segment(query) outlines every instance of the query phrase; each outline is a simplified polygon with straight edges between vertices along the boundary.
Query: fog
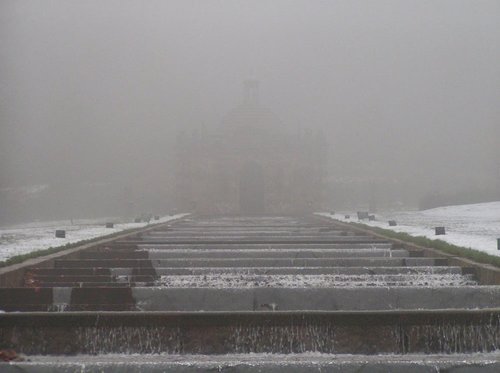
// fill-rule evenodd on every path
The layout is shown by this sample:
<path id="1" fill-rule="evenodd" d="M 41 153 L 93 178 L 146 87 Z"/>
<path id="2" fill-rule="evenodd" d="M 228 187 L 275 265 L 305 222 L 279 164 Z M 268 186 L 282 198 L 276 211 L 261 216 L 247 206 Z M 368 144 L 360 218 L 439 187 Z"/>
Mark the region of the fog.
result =
<path id="1" fill-rule="evenodd" d="M 305 130 L 322 134 L 329 145 L 322 208 L 356 208 L 377 199 L 378 208 L 416 208 L 423 204 L 462 203 L 500 199 L 500 62 L 500 2 L 471 0 L 359 1 L 133 1 L 3 0 L 0 6 L 0 223 L 37 219 L 136 214 L 145 211 L 164 213 L 180 207 L 174 189 L 177 161 L 175 150 L 179 132 L 218 131 L 225 116 L 242 101 L 242 84 L 248 77 L 260 81 L 259 102 L 271 110 L 290 132 Z"/>

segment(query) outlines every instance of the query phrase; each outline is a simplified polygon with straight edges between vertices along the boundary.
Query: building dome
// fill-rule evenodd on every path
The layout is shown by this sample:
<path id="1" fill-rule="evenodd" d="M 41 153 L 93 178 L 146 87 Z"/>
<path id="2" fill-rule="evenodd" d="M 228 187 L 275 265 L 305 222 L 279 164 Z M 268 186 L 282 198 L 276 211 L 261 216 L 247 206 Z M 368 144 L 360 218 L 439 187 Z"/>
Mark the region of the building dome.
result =
<path id="1" fill-rule="evenodd" d="M 248 128 L 251 132 L 258 131 L 272 132 L 282 130 L 282 121 L 271 110 L 260 104 L 259 97 L 259 82 L 255 80 L 245 80 L 243 87 L 243 98 L 242 102 L 225 116 L 222 121 L 222 130 L 237 131 L 242 131 L 246 133 Z"/>

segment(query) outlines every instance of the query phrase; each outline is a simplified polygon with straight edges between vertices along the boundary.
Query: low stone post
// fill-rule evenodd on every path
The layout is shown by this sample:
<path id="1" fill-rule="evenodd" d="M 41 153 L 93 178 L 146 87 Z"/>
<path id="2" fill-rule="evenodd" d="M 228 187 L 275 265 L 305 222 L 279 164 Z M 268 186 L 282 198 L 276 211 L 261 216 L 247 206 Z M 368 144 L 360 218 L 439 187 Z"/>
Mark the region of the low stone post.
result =
<path id="1" fill-rule="evenodd" d="M 435 235 L 444 235 L 446 234 L 445 227 L 441 227 L 443 226 L 439 227 L 435 227 Z"/>

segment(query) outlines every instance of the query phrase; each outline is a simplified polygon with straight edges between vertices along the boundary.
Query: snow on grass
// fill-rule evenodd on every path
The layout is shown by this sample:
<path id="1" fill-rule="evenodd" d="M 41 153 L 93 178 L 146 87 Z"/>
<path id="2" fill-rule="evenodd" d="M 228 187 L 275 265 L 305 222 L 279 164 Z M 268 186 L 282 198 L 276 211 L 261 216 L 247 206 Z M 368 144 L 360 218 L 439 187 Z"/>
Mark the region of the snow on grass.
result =
<path id="1" fill-rule="evenodd" d="M 52 247 L 59 247 L 67 244 L 100 237 L 130 229 L 144 227 L 148 225 L 146 222 L 137 223 L 120 221 L 116 218 L 103 218 L 99 219 L 88 219 L 74 220 L 72 224 L 70 220 L 58 221 L 39 222 L 26 224 L 0 229 L 0 262 L 15 256 L 45 249 Z M 162 223 L 183 217 L 188 214 L 178 214 L 176 215 L 162 217 L 158 220 L 151 220 L 149 224 L 153 224 Z M 55 229 L 66 230 L 66 238 L 55 238 Z M 105 227 L 105 222 L 115 222 L 114 227 L 109 229 Z"/>
<path id="2" fill-rule="evenodd" d="M 367 225 L 405 233 L 415 236 L 422 236 L 432 239 L 438 239 L 451 244 L 485 252 L 492 255 L 500 256 L 500 252 L 497 248 L 497 238 L 500 238 L 500 201 L 495 202 L 442 207 L 421 211 L 391 211 L 375 214 L 376 221 L 364 220 L 360 222 Z M 333 215 L 328 213 L 318 213 L 318 215 L 329 217 L 345 222 L 359 222 L 355 212 L 340 212 Z M 438 226 L 444 226 L 446 230 L 446 235 L 435 236 L 434 228 Z M 389 220 L 395 220 L 398 225 L 390 227 L 388 223 Z M 350 215 L 351 219 L 345 219 L 346 214 Z"/>

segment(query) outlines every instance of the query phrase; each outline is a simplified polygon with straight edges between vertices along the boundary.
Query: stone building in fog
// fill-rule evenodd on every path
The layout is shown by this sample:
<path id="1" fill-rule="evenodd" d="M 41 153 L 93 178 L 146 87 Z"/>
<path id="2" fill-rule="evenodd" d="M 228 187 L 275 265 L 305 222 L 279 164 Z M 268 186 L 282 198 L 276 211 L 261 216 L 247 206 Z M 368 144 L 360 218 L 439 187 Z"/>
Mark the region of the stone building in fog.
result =
<path id="1" fill-rule="evenodd" d="M 263 215 L 270 214 L 298 214 L 321 210 L 326 171 L 327 146 L 323 135 L 307 130 L 292 130 L 284 124 L 269 110 L 259 103 L 259 83 L 254 80 L 244 81 L 244 96 L 241 104 L 228 113 L 216 130 L 179 134 L 176 145 L 177 168 L 175 180 L 175 193 L 179 210 L 207 214 Z"/>

